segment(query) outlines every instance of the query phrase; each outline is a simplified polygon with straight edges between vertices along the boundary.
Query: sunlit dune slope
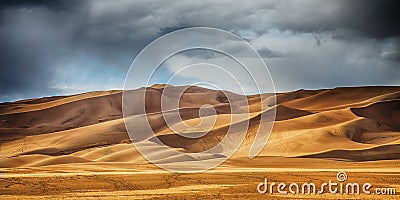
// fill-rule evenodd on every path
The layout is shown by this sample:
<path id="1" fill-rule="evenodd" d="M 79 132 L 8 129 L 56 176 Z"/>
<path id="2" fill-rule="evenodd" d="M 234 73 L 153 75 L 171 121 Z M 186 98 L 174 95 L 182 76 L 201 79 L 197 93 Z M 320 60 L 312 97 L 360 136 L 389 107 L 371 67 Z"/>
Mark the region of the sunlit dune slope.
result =
<path id="1" fill-rule="evenodd" d="M 254 95 L 246 97 L 226 91 L 218 91 L 194 86 L 186 88 L 179 101 L 178 108 L 161 113 L 161 100 L 164 89 L 170 91 L 165 97 L 165 103 L 169 104 L 185 86 L 173 86 L 158 84 L 151 87 L 127 91 L 125 95 L 135 100 L 145 93 L 145 109 L 150 126 L 157 136 L 142 138 L 129 137 L 126 130 L 122 113 L 122 91 L 111 91 L 95 92 L 75 95 L 24 100 L 0 104 L 0 151 L 1 157 L 0 168 L 17 167 L 33 167 L 77 163 L 103 163 L 120 162 L 138 164 L 147 162 L 131 143 L 131 139 L 140 139 L 145 144 L 155 143 L 155 137 L 175 150 L 185 152 L 199 152 L 207 150 L 219 143 L 232 125 L 237 125 L 243 121 L 250 120 L 246 137 L 238 151 L 234 154 L 232 158 L 242 158 L 247 156 L 260 124 L 260 116 L 264 114 L 276 114 L 274 127 L 267 144 L 258 156 L 307 157 L 356 161 L 400 159 L 400 87 L 362 87 L 315 90 L 300 90 L 292 92 L 276 94 L 276 104 L 274 96 L 270 94 Z M 169 157 L 160 149 L 147 149 L 158 158 L 157 162 L 174 162 L 180 159 Z M 235 109 L 249 111 L 248 115 L 244 115 L 236 121 L 231 121 Z M 164 116 L 178 113 L 180 119 L 172 120 L 169 128 L 164 120 Z M 211 105 L 215 113 L 206 111 L 201 116 L 203 105 Z M 133 104 L 130 108 L 133 114 L 139 109 L 143 108 L 143 104 Z M 190 139 L 184 136 L 200 134 L 202 132 L 209 132 L 203 136 Z M 207 128 L 201 127 L 201 123 L 213 122 L 213 126 Z M 228 95 L 241 100 L 229 102 Z M 210 155 L 210 159 L 216 159 L 222 155 Z M 189 125 L 196 128 L 188 128 L 183 125 Z M 190 160 L 196 161 L 195 157 Z"/>

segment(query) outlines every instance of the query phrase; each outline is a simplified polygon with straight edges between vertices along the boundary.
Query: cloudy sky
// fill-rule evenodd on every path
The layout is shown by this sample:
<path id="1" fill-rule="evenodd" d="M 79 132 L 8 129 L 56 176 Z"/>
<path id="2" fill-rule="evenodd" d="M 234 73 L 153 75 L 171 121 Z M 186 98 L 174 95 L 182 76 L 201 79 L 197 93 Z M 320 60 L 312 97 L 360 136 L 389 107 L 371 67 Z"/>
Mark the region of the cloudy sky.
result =
<path id="1" fill-rule="evenodd" d="M 123 0 L 50 1 L 25 1 L 15 0 L 0 2 L 0 101 L 9 101 L 26 98 L 70 94 L 96 90 L 122 89 L 127 71 L 134 58 L 144 47 L 155 39 L 170 32 L 189 27 L 203 26 L 219 28 L 237 34 L 253 45 L 263 58 L 271 73 L 277 91 L 288 91 L 303 88 L 310 89 L 365 85 L 400 85 L 400 46 L 399 1 L 371 0 L 334 0 L 330 1 L 310 0 L 288 1 L 283 0 L 263 1 L 241 1 L 237 3 L 230 1 L 138 1 Z M 192 52 L 175 57 L 175 61 L 200 58 L 210 59 L 207 53 L 199 52 L 199 56 Z M 170 65 L 159 72 L 159 77 L 167 76 L 178 69 L 171 58 Z M 182 80 L 196 78 L 196 74 L 182 73 Z M 230 88 L 221 81 L 218 85 L 224 89 Z"/>

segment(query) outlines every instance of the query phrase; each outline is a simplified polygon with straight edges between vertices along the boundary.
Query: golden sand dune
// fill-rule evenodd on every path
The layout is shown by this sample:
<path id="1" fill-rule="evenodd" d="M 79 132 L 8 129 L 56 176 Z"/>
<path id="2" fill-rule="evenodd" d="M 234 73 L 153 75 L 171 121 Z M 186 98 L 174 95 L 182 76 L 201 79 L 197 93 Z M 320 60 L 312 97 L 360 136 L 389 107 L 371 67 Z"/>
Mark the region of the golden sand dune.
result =
<path id="1" fill-rule="evenodd" d="M 391 128 L 396 131 L 400 131 L 400 99 L 395 99 L 397 100 L 389 100 L 381 102 L 374 103 L 368 106 L 360 108 L 353 108 L 351 109 L 357 116 L 368 118 L 387 126 Z"/>
<path id="2" fill-rule="evenodd" d="M 399 87 L 381 87 L 377 86 L 375 87 L 364 87 L 342 88 L 337 88 L 329 90 L 322 90 L 318 93 L 308 97 L 292 100 L 293 101 L 283 103 L 283 105 L 293 108 L 301 109 L 311 111 L 315 111 L 330 110 L 355 106 L 359 107 L 361 103 L 365 104 L 372 103 L 366 100 L 373 99 L 379 97 L 377 100 L 379 101 L 379 98 L 384 98 L 387 94 L 389 99 L 398 98 Z M 394 96 L 393 93 L 398 93 Z"/>
<path id="3" fill-rule="evenodd" d="M 307 157 L 326 159 L 349 160 L 357 161 L 399 159 L 400 131 L 400 87 L 357 87 L 319 90 L 303 90 L 277 94 L 276 117 L 276 121 L 268 143 L 260 153 L 260 156 Z M 135 150 L 126 131 L 121 109 L 122 91 L 107 91 L 68 96 L 33 99 L 0 104 L 1 168 L 57 165 L 61 164 L 119 162 L 146 163 L 147 161 Z M 146 110 L 149 123 L 159 139 L 165 144 L 179 151 L 190 152 L 200 152 L 211 148 L 220 142 L 232 124 L 242 123 L 239 121 L 231 121 L 231 107 L 249 108 L 250 114 L 243 116 L 242 120 L 250 119 L 249 128 L 244 142 L 233 158 L 246 157 L 258 128 L 261 114 L 274 111 L 270 109 L 262 110 L 262 104 L 271 104 L 271 94 L 247 96 L 248 105 L 243 101 L 229 103 L 226 95 L 241 96 L 225 91 L 218 91 L 194 86 L 188 87 L 180 98 L 179 109 L 161 112 L 161 96 L 164 90 L 169 90 L 166 100 L 174 98 L 184 86 L 177 87 L 160 84 L 147 88 L 142 88 L 126 92 L 131 97 L 137 98 L 146 90 Z M 162 115 L 171 115 L 177 111 L 184 122 L 172 121 L 173 126 L 168 127 Z M 204 104 L 212 105 L 218 116 L 206 114 L 200 117 L 198 112 Z M 176 158 L 170 158 L 161 151 L 148 149 L 160 158 L 158 162 L 170 162 Z M 195 126 L 208 121 L 213 125 L 207 129 L 187 128 L 183 125 Z M 183 137 L 204 132 L 208 132 L 205 136 L 194 138 Z M 139 138 L 150 143 L 156 141 L 151 138 Z"/>
<path id="4" fill-rule="evenodd" d="M 276 94 L 276 102 L 272 94 L 251 95 L 246 97 L 225 91 L 219 91 L 198 87 L 173 86 L 158 83 L 151 87 L 132 90 L 125 93 L 133 102 L 127 110 L 132 113 L 122 116 L 122 91 L 93 92 L 75 95 L 24 100 L 0 104 L 0 195 L 2 199 L 62 199 L 66 198 L 109 199 L 169 198 L 192 199 L 268 198 L 279 199 L 288 198 L 345 199 L 349 198 L 374 199 L 398 199 L 399 184 L 400 138 L 400 87 L 366 87 L 305 90 Z M 370 182 L 376 187 L 396 187 L 397 195 L 366 195 L 352 196 L 347 194 L 299 195 L 258 194 L 256 186 L 266 178 L 273 181 L 296 182 L 334 180 L 338 171 L 348 172 L 350 182 Z M 153 144 L 160 141 L 176 151 L 190 153 L 208 150 L 219 144 L 230 128 L 245 125 L 248 119 L 248 127 L 245 138 L 238 150 L 220 166 L 205 173 L 184 174 L 165 171 L 152 164 L 142 156 L 131 141 L 137 142 L 142 152 L 152 156 L 154 163 L 179 166 L 182 161 L 193 167 L 200 161 L 209 162 L 224 160 L 226 156 L 221 153 L 209 153 L 201 157 L 175 154 Z M 276 115 L 273 129 L 267 144 L 255 158 L 250 159 L 248 155 L 260 124 L 261 116 Z M 143 120 L 147 120 L 155 135 L 134 134 L 131 139 L 126 130 L 124 119 L 134 126 L 135 133 L 146 132 Z M 169 91 L 164 100 L 169 105 L 179 96 L 178 106 L 162 111 L 160 102 L 164 91 Z M 142 94 L 145 94 L 145 115 L 140 115 L 143 105 Z M 230 103 L 228 96 L 236 100 Z M 246 113 L 237 114 L 235 109 Z M 229 149 L 229 144 L 222 147 Z M 178 95 L 185 90 L 182 96 Z"/>
<path id="5" fill-rule="evenodd" d="M 81 100 L 98 97 L 121 93 L 123 91 L 117 90 L 110 91 L 103 91 L 91 92 L 77 95 L 67 96 L 43 97 L 45 98 L 30 99 L 7 103 L 0 105 L 0 113 L 1 115 L 17 113 L 28 112 L 46 109 Z"/>

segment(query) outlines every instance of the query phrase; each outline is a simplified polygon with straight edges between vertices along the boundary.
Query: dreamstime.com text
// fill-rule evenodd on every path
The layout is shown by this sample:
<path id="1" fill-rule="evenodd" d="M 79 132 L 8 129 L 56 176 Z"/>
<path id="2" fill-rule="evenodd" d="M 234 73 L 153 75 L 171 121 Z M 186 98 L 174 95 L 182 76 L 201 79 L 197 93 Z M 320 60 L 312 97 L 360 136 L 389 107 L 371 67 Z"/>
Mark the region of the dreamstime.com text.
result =
<path id="1" fill-rule="evenodd" d="M 396 188 L 373 188 L 373 185 L 370 183 L 363 183 L 361 184 L 356 182 L 352 183 L 350 182 L 346 182 L 347 178 L 347 174 L 344 172 L 338 172 L 336 177 L 337 181 L 328 180 L 328 182 L 324 182 L 319 185 L 310 182 L 300 183 L 302 184 L 294 183 L 289 183 L 289 184 L 282 182 L 281 183 L 269 182 L 267 178 L 264 179 L 264 182 L 259 183 L 257 187 L 257 191 L 262 194 L 267 194 L 265 193 L 274 194 L 290 194 L 321 194 L 325 193 L 338 194 L 358 194 L 362 193 L 366 194 L 387 195 L 396 195 Z"/>

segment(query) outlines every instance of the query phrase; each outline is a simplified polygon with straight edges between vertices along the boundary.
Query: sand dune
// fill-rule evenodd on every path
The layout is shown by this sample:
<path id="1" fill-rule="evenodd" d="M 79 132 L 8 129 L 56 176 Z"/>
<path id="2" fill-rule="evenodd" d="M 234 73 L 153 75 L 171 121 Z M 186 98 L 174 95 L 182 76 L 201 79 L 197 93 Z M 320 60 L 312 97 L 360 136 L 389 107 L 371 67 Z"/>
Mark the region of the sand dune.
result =
<path id="1" fill-rule="evenodd" d="M 359 102 L 360 103 L 364 102 L 366 104 L 369 102 L 367 100 L 375 98 L 375 97 L 394 93 L 395 92 L 399 92 L 399 87 L 385 87 L 376 86 L 372 87 L 364 87 L 342 88 L 337 88 L 330 90 L 324 90 L 314 95 L 299 99 L 291 100 L 293 101 L 283 103 L 283 105 L 293 108 L 301 109 L 309 111 L 317 111 L 330 110 L 344 108 L 354 106 L 354 105 L 359 106 Z M 398 97 L 397 95 L 392 97 L 393 99 Z"/>
<path id="2" fill-rule="evenodd" d="M 77 101 L 91 98 L 111 95 L 123 92 L 119 90 L 113 90 L 111 91 L 106 91 L 90 92 L 82 94 L 69 96 L 62 96 L 48 97 L 33 99 L 22 100 L 14 102 L 9 102 L 0 104 L 0 115 L 28 112 L 47 109 L 53 107 L 59 106 L 64 104 L 71 103 Z"/>
<path id="3" fill-rule="evenodd" d="M 137 98 L 146 91 L 146 111 L 150 126 L 163 143 L 179 151 L 188 152 L 199 152 L 209 149 L 218 144 L 232 125 L 242 123 L 239 121 L 231 121 L 233 114 L 231 109 L 249 109 L 251 114 L 244 116 L 242 120 L 250 119 L 249 128 L 244 142 L 232 159 L 246 157 L 258 128 L 261 113 L 276 112 L 276 121 L 268 143 L 259 156 L 304 157 L 357 161 L 399 159 L 400 125 L 400 87 L 369 87 L 341 88 L 318 90 L 303 90 L 277 94 L 275 107 L 270 94 L 253 95 L 236 102 L 228 102 L 228 96 L 239 99 L 244 97 L 225 91 L 220 91 L 197 87 L 173 86 L 158 84 L 151 87 L 127 91 L 126 95 Z M 126 131 L 122 116 L 122 91 L 105 91 L 66 96 L 24 100 L 0 104 L 1 168 L 18 167 L 35 167 L 64 164 L 81 163 L 105 163 L 109 162 L 148 163 L 133 146 Z M 180 98 L 179 107 L 165 112 L 161 112 L 161 95 L 167 90 L 166 102 L 176 99 L 180 91 L 185 91 Z M 156 162 L 173 162 L 180 159 L 166 155 L 160 150 L 148 149 L 160 159 Z M 173 126 L 168 127 L 163 118 L 177 113 L 185 121 L 171 120 Z M 201 107 L 205 104 L 213 106 L 217 116 L 209 112 L 200 116 Z M 150 144 L 155 141 L 152 137 L 139 139 Z M 142 105 L 130 108 L 134 113 Z M 209 122 L 208 128 L 199 124 Z M 209 133 L 201 137 L 193 137 L 207 132 Z M 182 125 L 189 125 L 193 127 L 189 129 Z M 215 159 L 220 155 L 214 155 Z"/>
<path id="4" fill-rule="evenodd" d="M 356 115 L 374 120 L 391 128 L 396 131 L 400 131 L 400 99 L 398 100 L 389 100 L 381 102 L 374 103 L 368 106 L 360 108 L 353 108 L 351 109 Z"/>
<path id="5" fill-rule="evenodd" d="M 354 161 L 364 161 L 387 160 L 396 160 L 400 159 L 400 145 L 386 145 L 384 146 L 380 146 L 368 149 L 356 150 L 333 150 L 321 153 L 308 155 L 306 156 L 302 156 L 300 157 L 317 158 L 323 158 L 336 159 Z"/>
<path id="6" fill-rule="evenodd" d="M 243 96 L 225 91 L 219 91 L 198 87 L 173 86 L 158 83 L 150 87 L 131 90 L 125 93 L 133 102 L 128 109 L 129 113 L 122 118 L 122 91 L 101 91 L 75 95 L 23 100 L 0 104 L 0 195 L 2 199 L 34 198 L 39 199 L 67 198 L 123 198 L 217 198 L 312 198 L 345 199 L 351 196 L 335 194 L 286 196 L 288 195 L 259 195 L 256 191 L 256 185 L 266 177 L 272 180 L 287 182 L 334 180 L 338 171 L 346 171 L 352 181 L 369 182 L 380 187 L 393 187 L 400 191 L 399 179 L 400 141 L 400 87 L 366 87 L 305 90 L 276 94 L 276 99 L 270 94 Z M 152 158 L 152 162 L 166 166 L 174 166 L 179 170 L 185 162 L 184 168 L 200 169 L 207 163 L 223 160 L 227 157 L 220 148 L 202 156 L 178 155 L 154 144 L 161 141 L 177 152 L 193 153 L 209 150 L 221 142 L 230 128 L 246 126 L 247 130 L 243 143 L 232 156 L 218 167 L 205 173 L 186 174 L 172 173 L 161 169 L 142 156 L 135 145 Z M 261 116 L 276 115 L 274 126 L 267 144 L 255 158 L 251 159 L 247 156 L 259 129 Z M 135 126 L 135 134 L 130 138 L 126 130 L 124 119 Z M 399 196 L 359 195 L 364 199 L 392 198 L 397 200 Z M 155 135 L 137 134 L 146 132 L 144 119 L 148 122 Z M 164 91 L 169 91 L 165 98 L 166 110 L 161 111 L 161 98 Z M 222 144 L 222 149 L 233 150 L 229 144 Z M 271 118 L 261 123 L 271 123 Z M 177 98 L 179 103 L 172 106 Z M 184 90 L 183 96 L 178 96 Z"/>

